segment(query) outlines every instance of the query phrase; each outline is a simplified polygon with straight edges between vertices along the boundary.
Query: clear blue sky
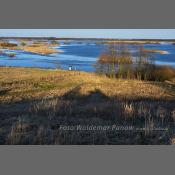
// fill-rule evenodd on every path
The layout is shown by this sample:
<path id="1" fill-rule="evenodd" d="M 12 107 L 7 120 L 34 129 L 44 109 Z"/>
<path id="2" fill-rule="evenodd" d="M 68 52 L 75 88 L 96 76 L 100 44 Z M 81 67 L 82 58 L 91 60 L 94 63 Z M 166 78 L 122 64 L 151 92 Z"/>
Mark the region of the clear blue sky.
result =
<path id="1" fill-rule="evenodd" d="M 0 29 L 0 36 L 7 37 L 11 36 L 22 37 L 40 37 L 38 36 L 45 37 L 70 37 L 79 38 L 113 38 L 130 39 L 135 38 L 148 39 L 175 39 L 175 29 Z"/>

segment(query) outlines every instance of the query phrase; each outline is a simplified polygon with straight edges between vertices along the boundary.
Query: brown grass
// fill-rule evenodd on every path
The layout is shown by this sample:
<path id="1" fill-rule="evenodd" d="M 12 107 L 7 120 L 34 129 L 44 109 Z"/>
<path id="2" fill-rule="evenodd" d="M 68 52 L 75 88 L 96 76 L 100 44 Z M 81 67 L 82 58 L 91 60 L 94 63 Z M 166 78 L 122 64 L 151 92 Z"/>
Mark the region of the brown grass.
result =
<path id="1" fill-rule="evenodd" d="M 0 144 L 172 144 L 174 136 L 174 123 L 175 119 L 174 115 L 175 107 L 175 86 L 173 82 L 148 82 L 133 80 L 111 79 L 104 76 L 99 76 L 92 73 L 88 73 L 75 71 L 51 70 L 46 70 L 31 68 L 9 68 L 1 67 L 0 72 Z M 146 128 L 146 130 L 140 131 L 135 130 L 129 131 L 113 131 L 109 130 L 105 131 L 67 131 L 59 130 L 60 125 L 92 125 L 96 126 L 115 125 L 113 124 L 128 126 L 132 125 L 137 128 Z M 169 128 L 165 131 L 154 131 L 153 127 Z"/>
<path id="2" fill-rule="evenodd" d="M 168 52 L 163 50 L 156 50 L 146 49 L 141 50 L 145 53 L 157 53 L 164 54 L 168 54 Z"/>
<path id="3" fill-rule="evenodd" d="M 47 44 L 34 44 L 32 45 L 27 45 L 22 47 L 22 51 L 23 50 L 27 52 L 31 52 L 33 53 L 46 55 L 51 54 L 59 52 L 58 51 L 50 47 L 53 45 Z"/>
<path id="4" fill-rule="evenodd" d="M 170 84 L 162 82 L 149 82 L 134 80 L 110 79 L 104 76 L 99 76 L 92 73 L 78 72 L 74 71 L 52 70 L 45 70 L 32 68 L 8 68 L 2 67 L 0 73 L 0 87 L 1 91 L 8 90 L 8 92 L 0 96 L 0 102 L 7 102 L 13 100 L 14 101 L 18 101 L 21 99 L 26 99 L 37 98 L 45 96 L 58 96 L 69 91 L 70 89 L 75 87 L 79 85 L 82 94 L 87 94 L 93 90 L 98 89 L 103 92 L 107 96 L 111 97 L 113 96 L 117 96 L 120 98 L 145 98 L 149 97 L 157 99 L 164 98 L 174 98 L 175 93 L 173 88 L 168 88 Z"/>
<path id="5" fill-rule="evenodd" d="M 148 41 L 144 40 L 146 41 L 136 40 L 131 41 L 133 40 L 115 40 L 113 41 L 109 41 L 106 43 L 113 44 L 160 44 L 160 42 L 158 41 Z"/>
<path id="6" fill-rule="evenodd" d="M 0 41 L 0 49 L 10 49 L 8 50 L 12 49 L 16 50 L 21 48 L 17 45 L 17 44 L 5 42 Z"/>
<path id="7" fill-rule="evenodd" d="M 57 46 L 59 44 L 49 44 L 51 43 L 41 41 L 33 43 L 34 44 L 30 44 L 28 41 L 24 40 L 26 41 L 21 40 L 21 44 L 16 44 L 5 42 L 0 42 L 0 50 L 1 48 L 4 49 L 10 49 L 8 50 L 12 49 L 17 50 L 17 49 L 26 51 L 27 52 L 31 52 L 33 53 L 46 55 L 59 52 L 58 50 L 52 48 L 53 46 Z"/>

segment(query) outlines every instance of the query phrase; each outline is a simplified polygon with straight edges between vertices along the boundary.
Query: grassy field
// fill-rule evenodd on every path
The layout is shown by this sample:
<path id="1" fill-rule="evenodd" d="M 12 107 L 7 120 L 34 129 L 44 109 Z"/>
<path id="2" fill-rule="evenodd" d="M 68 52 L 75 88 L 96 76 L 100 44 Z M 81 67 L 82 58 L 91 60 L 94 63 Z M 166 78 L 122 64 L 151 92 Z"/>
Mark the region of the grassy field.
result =
<path id="1" fill-rule="evenodd" d="M 0 144 L 172 144 L 174 140 L 175 102 L 175 84 L 172 82 L 150 82 L 133 80 L 111 79 L 104 76 L 100 76 L 93 73 L 88 73 L 75 71 L 53 70 L 47 70 L 32 68 L 14 68 L 2 67 L 0 70 Z M 60 130 L 60 125 L 80 125 L 111 126 L 115 124 L 122 126 L 134 126 L 133 130 L 121 130 L 90 131 L 85 130 L 77 131 Z M 162 128 L 162 130 L 155 130 L 155 128 Z"/>
<path id="2" fill-rule="evenodd" d="M 21 49 L 27 52 L 29 52 L 39 54 L 46 55 L 56 53 L 58 53 L 58 50 L 51 48 L 52 47 L 56 45 L 48 44 L 34 44 L 32 45 L 28 45 L 21 47 Z"/>

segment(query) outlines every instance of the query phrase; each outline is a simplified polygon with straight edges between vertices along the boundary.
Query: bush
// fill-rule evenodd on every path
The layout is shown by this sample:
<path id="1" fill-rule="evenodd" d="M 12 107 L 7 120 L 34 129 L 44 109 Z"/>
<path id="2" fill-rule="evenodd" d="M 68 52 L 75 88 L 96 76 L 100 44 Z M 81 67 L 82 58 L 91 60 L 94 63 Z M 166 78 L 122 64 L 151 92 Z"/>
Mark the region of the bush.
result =
<path id="1" fill-rule="evenodd" d="M 155 64 L 152 55 L 148 54 L 145 54 L 143 47 L 139 47 L 137 53 L 134 58 L 131 54 L 126 46 L 122 46 L 118 45 L 119 46 L 109 46 L 107 52 L 100 55 L 95 66 L 96 68 L 96 72 L 101 74 L 105 74 L 107 76 L 111 78 L 135 79 L 139 80 L 152 81 L 161 81 L 172 80 L 175 76 L 175 69 L 169 66 L 159 66 Z"/>
<path id="2" fill-rule="evenodd" d="M 168 81 L 173 79 L 174 77 L 175 79 L 175 69 L 169 66 L 161 66 L 150 64 L 148 65 L 147 65 L 138 70 L 136 68 L 135 71 L 135 78 L 137 79 L 149 81 L 157 81 L 162 82 L 168 80 Z M 141 77 L 139 78 L 138 79 L 138 74 Z"/>
<path id="3" fill-rule="evenodd" d="M 51 40 L 51 44 L 56 45 L 58 44 L 58 41 L 54 40 Z"/>
<path id="4" fill-rule="evenodd" d="M 6 47 L 15 47 L 19 45 L 12 43 L 0 43 L 0 46 L 5 48 Z"/>
<path id="5" fill-rule="evenodd" d="M 14 53 L 10 53 L 6 55 L 10 57 L 15 57 L 17 55 Z"/>
<path id="6" fill-rule="evenodd" d="M 153 71 L 153 77 L 152 77 L 154 81 L 161 81 L 172 80 L 175 76 L 175 69 L 171 67 L 165 66 L 155 66 L 155 69 Z"/>
<path id="7" fill-rule="evenodd" d="M 25 42 L 21 42 L 21 46 L 26 46 L 27 44 Z"/>

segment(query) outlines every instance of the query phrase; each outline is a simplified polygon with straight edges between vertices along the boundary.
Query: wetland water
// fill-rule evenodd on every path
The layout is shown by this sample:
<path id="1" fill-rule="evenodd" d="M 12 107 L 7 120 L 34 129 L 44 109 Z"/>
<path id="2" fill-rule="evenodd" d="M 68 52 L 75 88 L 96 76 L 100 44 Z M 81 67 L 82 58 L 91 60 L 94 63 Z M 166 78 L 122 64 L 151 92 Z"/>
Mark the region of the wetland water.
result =
<path id="1" fill-rule="evenodd" d="M 100 54 L 104 52 L 108 47 L 108 44 L 96 44 L 96 41 L 74 41 L 74 40 L 69 42 L 59 41 L 60 45 L 53 48 L 63 51 L 60 53 L 56 53 L 48 55 L 44 55 L 36 54 L 19 50 L 6 50 L 8 49 L 3 50 L 3 52 L 8 53 L 14 53 L 16 57 L 11 57 L 4 55 L 0 55 L 0 66 L 24 67 L 30 67 L 47 68 L 51 69 L 60 68 L 67 70 L 68 70 L 69 66 L 76 70 L 91 72 L 95 71 L 95 67 L 94 66 Z M 167 65 L 169 65 L 175 67 L 175 46 L 171 43 L 161 43 L 159 44 L 145 44 L 143 45 L 145 49 L 158 50 L 166 51 L 168 53 L 166 54 L 162 54 L 156 53 L 152 54 L 156 64 Z M 136 47 L 132 44 L 128 44 L 128 47 L 130 51 L 133 56 L 136 51 Z"/>

